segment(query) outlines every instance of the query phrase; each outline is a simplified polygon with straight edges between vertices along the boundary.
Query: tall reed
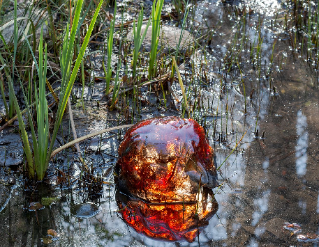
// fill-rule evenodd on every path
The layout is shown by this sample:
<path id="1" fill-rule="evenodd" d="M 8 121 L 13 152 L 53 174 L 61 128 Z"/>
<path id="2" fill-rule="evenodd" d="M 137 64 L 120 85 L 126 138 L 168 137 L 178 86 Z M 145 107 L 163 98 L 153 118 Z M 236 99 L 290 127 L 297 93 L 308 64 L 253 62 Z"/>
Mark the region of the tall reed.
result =
<path id="1" fill-rule="evenodd" d="M 72 27 L 70 34 L 67 26 L 61 57 L 61 70 L 68 74 L 61 76 L 65 79 L 61 83 L 61 91 L 59 97 L 59 104 L 57 114 L 57 118 L 55 123 L 51 142 L 49 148 L 48 154 L 51 154 L 54 146 L 54 141 L 56 138 L 58 130 L 61 124 L 63 115 L 75 80 L 80 66 L 92 32 L 99 12 L 102 6 L 103 0 L 100 0 L 92 19 L 85 37 L 78 55 L 74 66 L 71 71 L 71 65 L 72 57 L 69 56 L 74 49 L 75 42 L 75 37 L 78 26 L 83 0 L 78 0 L 76 8 Z M 47 169 L 50 159 L 50 155 L 48 155 L 45 165 Z M 71 77 L 67 80 L 68 76 L 66 76 L 71 73 Z"/>
<path id="2" fill-rule="evenodd" d="M 109 94 L 110 84 L 110 82 L 112 74 L 111 64 L 113 47 L 113 37 L 115 25 L 115 19 L 117 7 L 116 2 L 115 2 L 113 19 L 110 25 L 109 33 L 108 37 L 107 48 L 107 70 L 105 69 L 104 62 L 102 63 L 105 74 L 106 80 L 106 94 Z"/>
<path id="3" fill-rule="evenodd" d="M 160 0 L 154 1 L 156 0 L 153 1 L 152 12 L 152 31 L 151 48 L 150 55 L 149 68 L 148 73 L 149 71 L 149 79 L 153 78 L 156 74 L 157 64 L 157 52 L 159 39 L 160 31 L 160 27 L 161 13 L 164 1 L 165 0 Z"/>
<path id="4" fill-rule="evenodd" d="M 143 10 L 142 8 L 139 14 L 137 25 L 137 28 L 135 25 L 135 19 L 133 25 L 134 43 L 134 47 L 132 64 L 133 70 L 133 78 L 135 78 L 136 74 L 136 68 L 139 50 L 140 50 L 142 43 L 145 37 L 150 24 L 150 18 L 149 20 L 142 36 L 141 37 L 141 32 L 143 21 Z"/>

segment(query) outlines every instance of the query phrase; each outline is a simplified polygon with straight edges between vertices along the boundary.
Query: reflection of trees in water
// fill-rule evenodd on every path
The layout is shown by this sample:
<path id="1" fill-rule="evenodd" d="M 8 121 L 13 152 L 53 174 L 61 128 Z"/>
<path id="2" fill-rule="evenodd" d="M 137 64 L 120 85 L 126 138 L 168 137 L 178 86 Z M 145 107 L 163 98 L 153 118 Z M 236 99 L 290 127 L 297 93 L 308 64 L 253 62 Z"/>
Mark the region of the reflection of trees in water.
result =
<path id="1" fill-rule="evenodd" d="M 42 246 L 41 238 L 46 237 L 48 229 L 55 229 L 56 227 L 55 217 L 56 215 L 50 207 L 45 207 L 38 201 L 41 201 L 41 195 L 48 195 L 48 190 L 43 186 L 39 185 L 37 191 L 33 193 L 29 191 L 25 192 L 19 189 L 15 189 L 7 206 L 0 214 L 0 229 L 1 235 L 0 246 Z"/>
<path id="2" fill-rule="evenodd" d="M 277 78 L 281 80 L 279 88 L 280 96 L 273 99 L 270 105 L 268 116 L 260 125 L 260 130 L 265 131 L 265 140 L 256 139 L 245 153 L 246 161 L 246 167 L 244 185 L 240 194 L 231 194 L 227 203 L 227 207 L 230 211 L 227 226 L 228 239 L 225 241 L 230 245 L 237 243 L 246 244 L 255 242 L 264 243 L 282 244 L 288 241 L 296 241 L 296 236 L 291 237 L 289 232 L 282 229 L 285 222 L 296 222 L 302 226 L 304 234 L 308 232 L 316 233 L 319 216 L 317 210 L 317 203 L 319 182 L 316 174 L 319 174 L 317 163 L 318 145 L 317 134 L 319 130 L 318 117 L 318 94 L 305 79 L 308 73 L 307 65 L 297 61 L 295 65 L 289 60 L 286 68 Z M 300 157 L 303 161 L 304 170 L 300 170 Z M 292 69 L 293 65 L 299 69 Z M 304 138 L 307 131 L 308 138 Z M 300 150 L 301 144 L 303 144 L 301 153 Z M 306 159 L 301 157 L 308 155 Z"/>

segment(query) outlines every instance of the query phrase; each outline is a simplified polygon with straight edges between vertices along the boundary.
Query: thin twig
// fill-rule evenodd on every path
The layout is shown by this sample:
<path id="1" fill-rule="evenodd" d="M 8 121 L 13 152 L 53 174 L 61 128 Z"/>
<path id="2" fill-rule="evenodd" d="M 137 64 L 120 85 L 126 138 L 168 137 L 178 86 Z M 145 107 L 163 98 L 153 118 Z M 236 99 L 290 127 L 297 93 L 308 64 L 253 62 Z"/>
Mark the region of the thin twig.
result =
<path id="1" fill-rule="evenodd" d="M 74 122 L 72 109 L 71 106 L 70 102 L 70 98 L 69 97 L 68 103 L 68 107 L 70 120 L 71 126 L 72 131 L 74 140 L 76 140 L 78 138 L 77 135 Z M 75 147 L 79 156 L 79 158 L 83 166 L 87 171 L 88 169 L 88 168 L 85 163 L 81 155 L 81 150 L 79 144 L 80 143 L 75 143 Z"/>
<path id="2" fill-rule="evenodd" d="M 149 85 L 155 83 L 163 81 L 167 79 L 170 75 L 170 73 L 167 73 L 163 75 L 159 77 L 158 77 L 153 80 L 148 81 L 137 86 L 138 88 Z M 132 87 L 130 87 L 125 89 L 120 92 L 121 93 L 119 94 L 124 93 L 128 91 L 133 90 L 134 86 Z"/>
<path id="3" fill-rule="evenodd" d="M 65 149 L 75 144 L 85 140 L 87 139 L 95 136 L 101 134 L 111 131 L 123 128 L 128 128 L 132 126 L 133 126 L 133 124 L 129 124 L 127 125 L 123 125 L 110 128 L 101 130 L 84 136 L 76 139 L 54 150 L 51 154 L 51 158 L 55 156 L 56 154 Z"/>
<path id="4" fill-rule="evenodd" d="M 188 113 L 189 111 L 189 110 L 187 98 L 185 91 L 185 90 L 182 80 L 180 73 L 179 68 L 177 65 L 175 58 L 176 57 L 172 57 L 172 61 L 174 66 L 175 66 L 176 74 L 177 72 L 178 80 L 180 85 L 184 100 L 184 104 L 187 111 Z"/>
<path id="5" fill-rule="evenodd" d="M 70 98 L 69 97 L 68 104 L 69 115 L 71 126 L 72 131 L 74 140 L 78 138 L 77 135 L 74 122 L 72 109 L 71 106 L 70 102 Z M 81 151 L 78 143 L 75 143 L 75 146 L 80 157 L 81 159 Z"/>

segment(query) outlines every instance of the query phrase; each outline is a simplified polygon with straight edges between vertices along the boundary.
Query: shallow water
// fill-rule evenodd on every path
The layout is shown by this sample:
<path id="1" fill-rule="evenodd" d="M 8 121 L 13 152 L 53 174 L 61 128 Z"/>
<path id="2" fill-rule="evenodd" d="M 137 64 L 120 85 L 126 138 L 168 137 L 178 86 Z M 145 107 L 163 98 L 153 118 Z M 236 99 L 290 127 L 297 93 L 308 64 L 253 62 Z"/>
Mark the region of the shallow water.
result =
<path id="1" fill-rule="evenodd" d="M 1 246 L 40 246 L 46 243 L 49 228 L 55 230 L 58 235 L 51 239 L 51 246 L 300 246 L 317 246 L 319 230 L 319 172 L 318 161 L 319 105 L 318 76 L 313 67 L 306 62 L 304 55 L 297 54 L 290 48 L 289 33 L 284 29 L 283 14 L 287 6 L 279 1 L 242 1 L 254 12 L 246 20 L 246 35 L 239 62 L 232 65 L 227 64 L 227 57 L 232 56 L 235 46 L 230 49 L 237 33 L 241 37 L 241 16 L 235 19 L 232 8 L 217 1 L 198 1 L 195 15 L 203 30 L 197 29 L 200 35 L 213 30 L 212 36 L 203 41 L 201 49 L 191 59 L 198 74 L 193 83 L 187 77 L 192 62 L 185 64 L 185 70 L 181 72 L 192 103 L 201 105 L 200 110 L 194 108 L 195 116 L 205 127 L 208 139 L 216 155 L 220 187 L 213 189 L 219 209 L 206 226 L 201 228 L 200 233 L 193 243 L 159 241 L 138 233 L 122 221 L 115 197 L 115 187 L 113 183 L 112 166 L 116 163 L 118 146 L 124 132 L 112 132 L 82 143 L 86 161 L 94 176 L 81 173 L 81 164 L 73 153 L 61 154 L 52 162 L 59 170 L 52 169 L 46 183 L 38 185 L 37 189 L 24 188 L 22 179 L 18 179 L 16 185 L 9 185 L 7 179 L 10 172 L 8 167 L 2 167 L 0 175 L 0 226 Z M 80 128 L 83 132 L 115 125 L 116 113 L 110 114 L 92 104 L 88 120 L 82 122 Z M 158 110 L 154 106 L 141 109 L 140 118 L 159 115 L 181 114 L 174 110 Z M 251 62 L 249 44 L 256 44 L 259 33 L 264 37 L 259 61 Z M 182 98 L 176 81 L 171 87 L 177 98 Z M 275 39 L 274 66 L 269 69 Z M 260 29 L 256 28 L 262 15 L 264 19 Z M 292 230 L 286 222 L 298 224 Z M 79 208 L 84 212 L 85 217 L 78 216 Z M 182 106 L 173 100 L 177 108 Z M 234 6 L 242 6 L 235 1 Z M 266 76 L 271 69 L 270 78 Z M 278 19 L 275 25 L 274 17 Z M 190 31 L 195 26 L 189 26 Z"/>

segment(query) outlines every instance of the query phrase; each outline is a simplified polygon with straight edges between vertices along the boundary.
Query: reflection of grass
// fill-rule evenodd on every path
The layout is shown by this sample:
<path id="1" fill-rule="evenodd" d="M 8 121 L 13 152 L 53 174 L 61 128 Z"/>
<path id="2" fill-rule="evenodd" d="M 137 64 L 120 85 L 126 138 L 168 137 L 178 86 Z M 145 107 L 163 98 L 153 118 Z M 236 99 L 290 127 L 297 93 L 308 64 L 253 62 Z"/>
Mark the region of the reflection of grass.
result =
<path id="1" fill-rule="evenodd" d="M 319 3 L 313 4 L 313 1 L 298 0 L 294 0 L 292 3 L 292 9 L 288 10 L 285 18 L 285 26 L 287 30 L 294 30 L 289 32 L 291 42 L 294 52 L 299 52 L 306 55 L 308 62 L 315 66 L 318 70 L 319 65 L 318 61 L 319 57 Z M 287 17 L 292 17 L 291 19 Z"/>
<path id="2" fill-rule="evenodd" d="M 95 225 L 95 232 L 98 233 L 98 234 L 101 240 L 102 239 L 114 241 L 116 239 L 113 237 L 123 237 L 123 234 L 116 232 L 111 232 L 102 226 L 98 225 Z"/>

